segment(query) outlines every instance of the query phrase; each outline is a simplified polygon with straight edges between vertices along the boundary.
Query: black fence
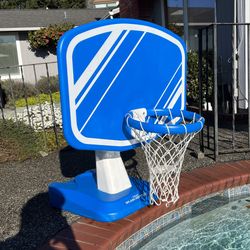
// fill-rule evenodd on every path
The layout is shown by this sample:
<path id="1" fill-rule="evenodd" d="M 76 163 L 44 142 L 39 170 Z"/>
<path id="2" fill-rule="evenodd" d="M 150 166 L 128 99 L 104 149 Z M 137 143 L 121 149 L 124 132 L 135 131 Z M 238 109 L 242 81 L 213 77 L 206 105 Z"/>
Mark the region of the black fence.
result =
<path id="1" fill-rule="evenodd" d="M 249 58 L 250 44 L 249 40 L 250 28 L 248 23 L 216 23 L 199 30 L 199 47 L 198 56 L 199 72 L 199 111 L 206 119 L 206 124 L 200 136 L 200 150 L 206 154 L 212 153 L 216 161 L 220 154 L 239 152 L 246 152 L 250 151 L 250 108 L 250 79 L 249 68 L 250 62 Z"/>
<path id="2" fill-rule="evenodd" d="M 196 101 L 196 107 L 206 120 L 206 124 L 197 142 L 197 147 L 207 155 L 212 155 L 216 161 L 220 154 L 239 152 L 246 152 L 250 151 L 250 102 L 250 76 L 249 72 L 250 66 L 250 41 L 249 37 L 250 31 L 250 24 L 236 23 L 216 23 L 199 30 L 199 45 L 198 58 L 194 59 L 198 62 L 198 80 L 199 84 L 198 103 Z M 14 66 L 12 67 L 0 68 L 1 75 L 5 72 L 5 77 L 0 79 L 1 86 L 0 89 L 0 119 L 7 120 L 20 121 L 31 127 L 36 131 L 43 134 L 45 148 L 50 144 L 52 135 L 54 143 L 57 148 L 65 144 L 62 133 L 62 120 L 60 110 L 60 100 L 57 66 L 56 62 Z M 13 72 L 18 75 L 17 79 L 13 79 Z M 189 75 L 189 83 L 193 80 Z"/>
<path id="3" fill-rule="evenodd" d="M 43 141 L 45 150 L 48 149 L 48 144 L 53 144 L 57 149 L 64 144 L 62 133 L 62 125 L 60 107 L 60 99 L 57 66 L 57 62 L 49 62 L 47 63 L 32 64 L 26 65 L 21 65 L 3 68 L 0 68 L 1 75 L 0 82 L 0 119 L 7 121 L 12 121 L 18 124 L 20 122 L 31 128 L 35 131 L 43 135 Z"/>

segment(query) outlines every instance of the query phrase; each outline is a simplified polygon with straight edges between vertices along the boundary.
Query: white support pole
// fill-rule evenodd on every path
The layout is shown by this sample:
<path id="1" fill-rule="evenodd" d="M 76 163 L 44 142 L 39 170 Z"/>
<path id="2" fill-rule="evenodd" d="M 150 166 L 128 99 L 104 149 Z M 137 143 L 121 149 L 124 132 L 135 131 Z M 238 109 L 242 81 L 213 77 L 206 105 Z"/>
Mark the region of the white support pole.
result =
<path id="1" fill-rule="evenodd" d="M 237 73 L 238 63 L 236 58 L 237 48 L 237 29 L 236 25 L 233 25 L 233 56 L 232 54 L 233 62 L 233 91 L 232 96 L 233 94 L 233 104 L 232 102 L 233 108 L 233 112 L 234 114 L 237 113 L 237 104 L 236 100 L 238 96 L 237 87 Z M 238 22 L 237 21 L 237 2 L 238 1 L 234 0 L 234 23 Z"/>
<path id="2" fill-rule="evenodd" d="M 248 94 L 248 90 L 249 72 L 249 50 L 249 40 L 248 27 L 249 26 L 245 25 L 245 87 L 245 94 L 248 100 L 249 97 Z M 250 23 L 250 2 L 249 0 L 245 0 L 245 23 Z M 246 102 L 245 106 L 246 108 L 250 108 L 248 106 L 248 102 L 246 99 L 245 104 Z"/>
<path id="3" fill-rule="evenodd" d="M 97 183 L 98 190 L 110 194 L 115 194 L 123 191 L 130 188 L 131 184 L 126 170 L 123 162 L 120 155 L 120 152 L 108 151 L 96 151 L 95 153 L 96 161 Z"/>

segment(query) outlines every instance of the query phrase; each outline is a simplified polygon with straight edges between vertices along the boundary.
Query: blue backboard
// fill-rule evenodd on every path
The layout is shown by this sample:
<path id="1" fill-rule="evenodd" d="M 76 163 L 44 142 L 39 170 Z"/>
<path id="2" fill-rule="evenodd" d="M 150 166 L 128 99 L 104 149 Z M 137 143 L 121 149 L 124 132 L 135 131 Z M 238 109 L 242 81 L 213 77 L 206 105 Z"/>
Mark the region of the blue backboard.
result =
<path id="1" fill-rule="evenodd" d="M 63 126 L 65 138 L 72 147 L 79 149 L 123 151 L 138 147 L 138 142 L 126 131 L 124 117 L 129 110 L 140 108 L 163 108 L 186 109 L 186 56 L 185 45 L 181 38 L 165 28 L 148 22 L 130 19 L 109 19 L 111 20 L 98 21 L 85 25 L 77 27 L 65 33 L 59 41 L 57 54 L 58 60 Z"/>

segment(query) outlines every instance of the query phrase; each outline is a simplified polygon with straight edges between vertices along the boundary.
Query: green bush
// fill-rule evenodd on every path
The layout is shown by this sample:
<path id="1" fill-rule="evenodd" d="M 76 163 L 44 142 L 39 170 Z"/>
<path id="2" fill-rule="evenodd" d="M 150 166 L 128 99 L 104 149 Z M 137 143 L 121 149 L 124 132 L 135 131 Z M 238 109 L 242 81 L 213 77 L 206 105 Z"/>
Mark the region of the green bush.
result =
<path id="1" fill-rule="evenodd" d="M 25 83 L 23 86 L 23 83 L 19 81 L 15 81 L 8 80 L 4 81 L 1 81 L 2 88 L 3 88 L 6 94 L 7 100 L 7 102 L 11 102 L 13 98 L 12 95 L 12 93 L 15 99 L 16 100 L 21 98 L 34 96 L 37 92 L 35 86 L 28 83 Z"/>
<path id="2" fill-rule="evenodd" d="M 43 76 L 38 82 L 37 81 L 36 87 L 40 93 L 48 94 L 51 90 L 52 93 L 60 91 L 59 90 L 59 85 L 58 76 L 52 76 L 48 78 Z"/>
<path id="3" fill-rule="evenodd" d="M 28 105 L 36 105 L 40 103 L 50 102 L 50 95 L 48 94 L 38 94 L 40 95 L 29 97 L 28 96 L 27 101 Z M 17 99 L 15 103 L 16 107 L 24 107 L 26 106 L 26 102 L 24 98 Z M 60 93 L 58 92 L 54 92 L 56 93 L 52 93 L 52 98 L 54 103 L 59 103 L 60 101 Z"/>
<path id="4" fill-rule="evenodd" d="M 193 103 L 198 103 L 199 101 L 199 67 L 198 62 L 199 58 L 197 52 L 189 52 L 188 55 L 188 65 L 187 86 L 187 96 L 188 104 Z M 206 101 L 211 101 L 212 97 L 213 79 L 212 68 L 212 64 L 211 60 L 208 60 L 208 87 L 206 84 L 206 60 L 204 56 L 202 59 L 202 74 L 203 76 L 202 81 L 203 99 L 207 96 L 208 96 L 208 100 Z"/>
<path id="5" fill-rule="evenodd" d="M 27 97 L 28 99 L 28 104 L 30 105 L 34 105 L 39 103 L 37 96 L 39 93 L 40 102 L 43 103 L 46 101 L 50 101 L 48 93 L 49 94 L 51 91 L 53 98 L 54 102 L 59 102 L 60 98 L 59 93 L 59 87 L 58 76 L 52 76 L 48 78 L 43 76 L 37 83 L 38 84 L 34 85 L 29 83 L 24 83 L 24 84 L 20 81 L 14 81 L 9 80 L 1 81 L 1 85 L 6 94 L 7 101 L 7 105 L 13 105 L 13 96 L 14 98 L 17 106 L 20 107 L 25 106 L 25 99 L 23 98 Z"/>
<path id="6" fill-rule="evenodd" d="M 31 49 L 35 50 L 43 48 L 51 49 L 52 48 L 56 48 L 58 40 L 62 35 L 62 34 L 68 30 L 72 29 L 75 25 L 68 23 L 63 23 L 61 24 L 51 25 L 45 28 L 42 28 L 36 31 L 32 31 L 28 33 L 28 40 L 30 44 Z"/>

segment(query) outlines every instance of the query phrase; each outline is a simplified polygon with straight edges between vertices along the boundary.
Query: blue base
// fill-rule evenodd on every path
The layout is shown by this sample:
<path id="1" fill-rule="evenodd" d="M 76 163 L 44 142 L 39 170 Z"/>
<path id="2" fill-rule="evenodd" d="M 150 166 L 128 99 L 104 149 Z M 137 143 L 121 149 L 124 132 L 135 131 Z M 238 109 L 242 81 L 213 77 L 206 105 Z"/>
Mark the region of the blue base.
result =
<path id="1" fill-rule="evenodd" d="M 92 170 L 79 175 L 74 179 L 66 183 L 52 183 L 49 187 L 49 192 L 50 202 L 52 206 L 86 217 L 103 222 L 112 222 L 123 218 L 144 207 L 149 205 L 149 184 L 145 181 L 134 178 L 130 178 L 132 186 L 131 188 L 117 194 L 112 195 L 102 192 L 97 189 L 96 178 L 96 172 Z"/>

